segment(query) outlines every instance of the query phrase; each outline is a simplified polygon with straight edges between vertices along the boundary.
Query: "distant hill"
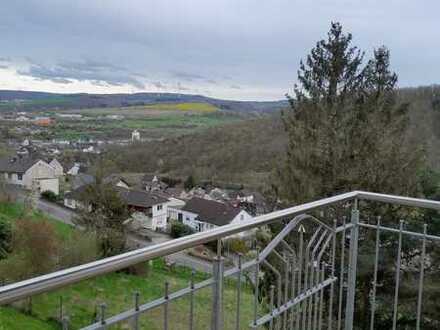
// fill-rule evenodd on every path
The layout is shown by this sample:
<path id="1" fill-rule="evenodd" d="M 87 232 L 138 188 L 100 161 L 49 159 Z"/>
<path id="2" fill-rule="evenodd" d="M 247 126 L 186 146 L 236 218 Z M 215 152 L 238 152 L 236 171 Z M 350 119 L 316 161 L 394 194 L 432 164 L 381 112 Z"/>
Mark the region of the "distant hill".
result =
<path id="1" fill-rule="evenodd" d="M 96 108 L 137 106 L 142 105 L 166 103 L 199 102 L 212 104 L 221 110 L 228 111 L 251 113 L 263 113 L 279 111 L 287 105 L 287 101 L 283 100 L 277 101 L 260 102 L 254 101 L 237 101 L 216 99 L 198 95 L 171 93 L 146 93 L 124 94 L 89 94 L 85 93 L 65 94 L 26 91 L 0 90 L 0 111 L 29 111 L 46 110 L 69 109 Z"/>

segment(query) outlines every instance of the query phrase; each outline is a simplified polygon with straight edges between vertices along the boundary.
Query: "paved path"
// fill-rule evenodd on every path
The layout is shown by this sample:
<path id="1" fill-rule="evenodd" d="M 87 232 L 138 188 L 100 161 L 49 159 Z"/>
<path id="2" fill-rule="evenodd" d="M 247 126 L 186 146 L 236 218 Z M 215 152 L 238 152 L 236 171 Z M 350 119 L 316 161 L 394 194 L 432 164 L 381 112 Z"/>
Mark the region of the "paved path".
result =
<path id="1" fill-rule="evenodd" d="M 76 215 L 74 211 L 53 203 L 40 199 L 36 202 L 36 208 L 44 213 L 45 213 L 51 216 L 57 220 L 66 224 L 74 226 L 73 220 Z"/>

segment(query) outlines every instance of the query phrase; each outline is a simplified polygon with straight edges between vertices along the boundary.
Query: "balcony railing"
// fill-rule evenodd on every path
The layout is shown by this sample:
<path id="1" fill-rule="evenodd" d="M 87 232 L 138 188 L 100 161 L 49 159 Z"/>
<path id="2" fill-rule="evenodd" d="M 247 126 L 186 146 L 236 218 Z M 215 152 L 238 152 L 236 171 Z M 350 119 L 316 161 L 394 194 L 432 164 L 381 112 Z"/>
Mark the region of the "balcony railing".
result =
<path id="1" fill-rule="evenodd" d="M 392 204 L 403 207 L 440 210 L 440 202 L 359 191 L 355 191 L 270 213 L 239 224 L 229 225 L 132 251 L 112 257 L 0 287 L 0 304 L 4 305 L 80 282 L 191 248 L 210 242 L 217 242 L 217 255 L 213 262 L 213 273 L 205 279 L 197 281 L 192 276 L 188 286 L 174 290 L 168 282 L 156 284 L 163 287 L 163 296 L 150 301 L 143 301 L 139 293 L 134 293 L 133 306 L 108 316 L 105 303 L 101 305 L 95 321 L 81 329 L 108 329 L 125 323 L 132 329 L 143 329 L 140 319 L 153 310 L 161 309 L 162 329 L 201 329 L 196 322 L 200 308 L 196 311 L 197 293 L 202 290 L 210 289 L 210 305 L 203 311 L 209 315 L 211 330 L 232 329 L 335 329 L 378 328 L 376 316 L 382 306 L 377 302 L 383 288 L 380 284 L 382 261 L 381 252 L 393 250 L 396 257 L 389 268 L 394 272 L 392 288 L 386 288 L 392 297 L 388 304 L 392 312 L 389 328 L 396 329 L 401 328 L 399 316 L 399 292 L 404 274 L 411 274 L 411 278 L 416 278 L 417 288 L 414 298 L 414 321 L 411 328 L 422 329 L 424 325 L 424 296 L 425 272 L 429 257 L 426 246 L 432 245 L 430 251 L 436 251 L 440 236 L 430 235 L 426 223 L 420 232 L 405 230 L 405 221 L 398 219 L 394 224 L 388 220 L 386 227 L 372 212 L 382 206 Z M 222 242 L 241 233 L 255 234 L 254 229 L 269 227 L 277 227 L 275 236 L 248 256 L 234 255 L 222 250 Z M 356 323 L 365 319 L 356 314 L 358 300 L 358 275 L 359 256 L 368 245 L 371 268 L 367 271 L 372 275 L 368 295 L 368 325 Z M 183 298 L 188 299 L 185 321 L 169 318 L 173 302 Z M 403 246 L 410 241 L 416 246 L 410 249 L 418 255 L 403 263 L 402 257 L 406 257 Z M 69 312 L 62 310 L 59 317 L 60 327 L 67 329 L 73 328 L 69 321 Z M 225 287 L 234 292 L 233 299 L 225 294 Z M 254 298 L 243 300 L 244 290 Z M 243 312 L 244 308 L 253 310 L 245 316 Z"/>

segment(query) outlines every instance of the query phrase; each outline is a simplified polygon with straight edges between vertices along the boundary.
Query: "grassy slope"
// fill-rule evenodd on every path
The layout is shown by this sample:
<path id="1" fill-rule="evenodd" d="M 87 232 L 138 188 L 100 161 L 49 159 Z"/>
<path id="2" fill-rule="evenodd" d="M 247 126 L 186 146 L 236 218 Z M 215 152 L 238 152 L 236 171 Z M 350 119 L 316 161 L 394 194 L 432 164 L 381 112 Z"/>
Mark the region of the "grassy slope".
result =
<path id="1" fill-rule="evenodd" d="M 25 215 L 24 212 L 23 206 L 20 204 L 0 203 L 0 220 L 11 222 L 21 217 L 28 219 L 32 221 L 42 221 L 44 220 L 49 222 L 53 225 L 55 229 L 62 237 L 66 237 L 68 235 L 73 231 L 72 227 L 66 224 L 60 222 L 38 211 L 34 211 Z"/>
<path id="2" fill-rule="evenodd" d="M 143 302 L 158 298 L 163 295 L 165 281 L 170 282 L 170 291 L 175 291 L 187 286 L 190 278 L 190 270 L 183 267 L 177 267 L 171 270 L 167 269 L 162 260 L 158 259 L 153 262 L 149 272 L 145 275 L 136 276 L 123 273 L 114 273 L 85 281 L 53 292 L 33 297 L 32 302 L 33 309 L 31 316 L 18 311 L 26 306 L 26 302 L 19 302 L 15 304 L 17 308 L 5 307 L 0 308 L 0 330 L 7 329 L 57 329 L 57 325 L 54 319 L 58 317 L 60 296 L 63 297 L 65 311 L 69 315 L 71 329 L 77 329 L 94 321 L 96 310 L 100 303 L 104 302 L 108 305 L 107 315 L 112 315 L 132 307 L 133 301 L 133 292 L 139 291 Z M 207 288 L 197 292 L 195 301 L 196 329 L 209 329 L 211 298 L 211 288 Z M 170 329 L 176 329 L 183 324 L 188 324 L 188 311 L 189 301 L 187 297 L 170 303 Z M 225 287 L 225 323 L 228 328 L 232 328 L 235 318 L 234 314 L 236 293 L 232 282 Z M 141 319 L 142 329 L 161 329 L 163 324 L 163 310 L 159 308 L 146 313 Z M 0 204 L 0 219 L 11 221 L 21 216 L 22 208 L 18 205 Z M 252 298 L 249 290 L 244 290 L 242 294 L 242 302 L 241 307 L 243 318 L 243 324 L 248 324 L 250 320 L 252 307 Z M 72 228 L 50 219 L 62 235 L 68 235 Z M 31 218 L 36 221 L 46 218 L 40 213 L 34 213 Z M 205 279 L 206 275 L 198 273 L 195 278 L 196 282 Z"/>

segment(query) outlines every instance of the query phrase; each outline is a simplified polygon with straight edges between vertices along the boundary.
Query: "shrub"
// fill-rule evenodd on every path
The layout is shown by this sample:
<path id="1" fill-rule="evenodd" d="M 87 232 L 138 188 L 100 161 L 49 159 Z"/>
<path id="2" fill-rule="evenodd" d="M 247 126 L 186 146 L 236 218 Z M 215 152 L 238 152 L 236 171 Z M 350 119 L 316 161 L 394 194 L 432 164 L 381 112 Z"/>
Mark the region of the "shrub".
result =
<path id="1" fill-rule="evenodd" d="M 51 202 L 56 202 L 58 199 L 58 197 L 54 192 L 50 191 L 43 191 L 41 194 L 41 196 L 42 198 Z"/>
<path id="2" fill-rule="evenodd" d="M 232 238 L 227 241 L 227 244 L 229 244 L 229 247 L 232 252 L 246 254 L 249 250 L 249 248 L 246 243 L 246 240 L 238 238 Z"/>
<path id="3" fill-rule="evenodd" d="M 0 260 L 6 257 L 8 252 L 9 253 L 11 248 L 12 232 L 11 226 L 8 222 L 0 220 Z"/>
<path id="4" fill-rule="evenodd" d="M 171 225 L 170 235 L 174 238 L 177 238 L 189 235 L 194 233 L 195 232 L 194 229 L 189 226 L 179 222 L 173 222 Z"/>
<path id="5" fill-rule="evenodd" d="M 21 280 L 50 272 L 56 269 L 59 253 L 59 240 L 53 225 L 46 221 L 37 222 L 27 219 L 18 219 L 14 225 L 12 233 L 12 253 L 4 260 L 0 261 L 0 277 L 4 280 L 14 281 Z"/>

